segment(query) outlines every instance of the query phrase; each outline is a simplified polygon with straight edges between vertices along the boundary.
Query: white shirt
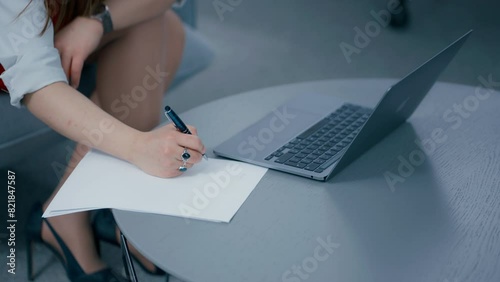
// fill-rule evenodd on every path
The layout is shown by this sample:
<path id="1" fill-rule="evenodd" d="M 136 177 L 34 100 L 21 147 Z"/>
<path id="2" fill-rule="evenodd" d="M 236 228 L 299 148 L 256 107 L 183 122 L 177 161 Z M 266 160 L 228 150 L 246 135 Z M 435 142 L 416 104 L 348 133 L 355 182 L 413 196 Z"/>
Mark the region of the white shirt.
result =
<path id="1" fill-rule="evenodd" d="M 47 16 L 44 0 L 33 0 L 26 10 L 18 17 L 25 7 L 29 4 L 30 0 L 0 0 L 0 63 L 6 70 L 0 77 L 8 88 L 10 95 L 12 106 L 21 107 L 21 101 L 24 95 L 38 91 L 48 85 L 58 82 L 67 82 L 66 76 L 62 68 L 60 58 L 58 51 L 54 46 L 54 29 L 51 21 L 46 31 L 41 35 Z"/>

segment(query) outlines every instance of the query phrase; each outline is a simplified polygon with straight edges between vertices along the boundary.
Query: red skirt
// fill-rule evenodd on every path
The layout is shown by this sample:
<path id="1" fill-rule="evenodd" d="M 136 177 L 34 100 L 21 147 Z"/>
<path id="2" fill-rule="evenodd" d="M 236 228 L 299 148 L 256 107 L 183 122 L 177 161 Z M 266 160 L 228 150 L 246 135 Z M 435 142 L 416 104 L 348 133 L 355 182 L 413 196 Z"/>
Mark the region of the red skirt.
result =
<path id="1" fill-rule="evenodd" d="M 0 93 L 5 92 L 3 93 L 8 93 L 7 89 L 3 81 L 0 78 Z M 0 74 L 2 74 L 5 70 L 1 64 L 0 65 Z"/>

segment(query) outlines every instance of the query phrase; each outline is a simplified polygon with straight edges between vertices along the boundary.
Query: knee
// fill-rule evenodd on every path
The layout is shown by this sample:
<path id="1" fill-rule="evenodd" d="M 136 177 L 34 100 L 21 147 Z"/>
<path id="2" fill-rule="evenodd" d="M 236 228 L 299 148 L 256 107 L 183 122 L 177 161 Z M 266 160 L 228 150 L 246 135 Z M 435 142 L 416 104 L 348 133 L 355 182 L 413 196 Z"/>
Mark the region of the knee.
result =
<path id="1" fill-rule="evenodd" d="M 171 10 L 167 10 L 163 15 L 163 21 L 167 28 L 167 34 L 175 39 L 176 42 L 183 42 L 185 37 L 184 30 L 182 22 L 175 12 Z"/>
<path id="2" fill-rule="evenodd" d="M 154 30 L 155 35 L 161 38 L 166 38 L 169 43 L 174 42 L 183 42 L 185 36 L 182 22 L 175 12 L 168 10 L 158 16 L 140 24 L 136 26 L 133 30 L 143 34 L 145 30 L 149 31 Z"/>
<path id="3" fill-rule="evenodd" d="M 141 131 L 145 132 L 150 131 L 160 124 L 160 118 L 159 114 L 148 114 L 146 117 L 133 121 L 132 127 L 133 127 L 138 130 Z"/>
<path id="4" fill-rule="evenodd" d="M 130 115 L 123 117 L 117 117 L 117 119 L 131 127 L 140 131 L 146 132 L 151 130 L 158 126 L 161 120 L 160 117 L 160 111 L 154 110 L 155 106 L 150 106 L 148 107 L 143 107 L 139 109 L 135 109 L 130 112 Z"/>

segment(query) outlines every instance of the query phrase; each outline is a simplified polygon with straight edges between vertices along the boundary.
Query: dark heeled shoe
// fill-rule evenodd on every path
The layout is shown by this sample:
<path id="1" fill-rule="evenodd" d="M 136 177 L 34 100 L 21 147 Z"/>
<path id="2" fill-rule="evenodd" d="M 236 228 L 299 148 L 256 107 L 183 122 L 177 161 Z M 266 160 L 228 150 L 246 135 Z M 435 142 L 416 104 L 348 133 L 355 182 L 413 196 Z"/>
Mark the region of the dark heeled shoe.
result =
<path id="1" fill-rule="evenodd" d="M 120 247 L 120 245 L 116 238 L 116 230 L 117 226 L 114 218 L 112 212 L 108 209 L 98 210 L 95 216 L 92 225 L 93 225 L 94 233 L 97 238 L 113 245 Z M 132 255 L 136 261 L 143 270 L 149 274 L 154 275 L 168 275 L 167 273 L 155 265 L 154 271 L 147 269 L 136 257 Z"/>
<path id="2" fill-rule="evenodd" d="M 33 259 L 33 249 L 34 243 L 41 243 L 44 245 L 54 253 L 64 265 L 68 278 L 73 282 L 125 282 L 127 280 L 117 274 L 109 268 L 104 269 L 94 273 L 86 274 L 76 260 L 69 249 L 48 221 L 48 220 L 42 217 L 42 207 L 40 203 L 37 203 L 33 208 L 28 219 L 26 228 L 27 234 L 27 241 L 28 277 L 31 282 L 34 278 Z M 52 246 L 42 239 L 42 223 L 45 222 L 54 236 L 63 252 L 63 256 Z"/>
<path id="3" fill-rule="evenodd" d="M 409 17 L 408 6 L 405 0 L 400 0 L 400 12 L 396 13 L 391 12 L 390 15 L 390 19 L 389 24 L 394 28 L 405 28 L 408 26 L 409 22 Z"/>

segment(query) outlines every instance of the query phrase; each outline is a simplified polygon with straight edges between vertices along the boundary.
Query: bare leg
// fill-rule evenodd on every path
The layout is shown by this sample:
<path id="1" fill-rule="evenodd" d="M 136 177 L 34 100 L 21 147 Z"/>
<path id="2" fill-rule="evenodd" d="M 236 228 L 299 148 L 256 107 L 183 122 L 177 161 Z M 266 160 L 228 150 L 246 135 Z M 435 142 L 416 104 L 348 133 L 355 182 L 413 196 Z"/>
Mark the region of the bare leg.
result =
<path id="1" fill-rule="evenodd" d="M 48 219 L 51 224 L 66 244 L 71 251 L 76 260 L 77 260 L 85 273 L 92 273 L 102 269 L 106 266 L 101 260 L 97 252 L 90 222 L 89 212 L 82 212 L 63 216 L 53 217 Z M 50 202 L 72 172 L 75 166 L 88 151 L 87 147 L 78 144 L 71 158 L 70 164 L 67 168 L 61 180 L 49 199 L 44 203 L 43 210 L 45 210 Z M 42 224 L 42 239 L 53 246 L 62 254 L 62 250 L 46 224 Z"/>
<path id="2" fill-rule="evenodd" d="M 173 12 L 169 11 L 166 15 L 141 24 L 129 30 L 126 34 L 107 45 L 99 52 L 97 80 L 97 95 L 103 109 L 130 126 L 143 131 L 149 131 L 157 125 L 161 114 L 163 94 L 171 81 L 180 62 L 184 40 L 182 25 Z"/>
<path id="3" fill-rule="evenodd" d="M 184 43 L 184 35 L 181 23 L 174 13 L 170 11 L 163 16 L 139 24 L 126 30 L 107 35 L 103 40 L 102 47 L 94 57 L 98 60 L 97 90 L 92 97 L 93 101 L 107 112 L 121 120 L 125 123 L 140 130 L 147 131 L 155 127 L 159 121 L 163 94 L 171 81 L 180 62 Z M 65 242 L 86 273 L 94 272 L 106 266 L 98 256 L 93 238 L 88 212 L 50 218 L 51 223 Z M 44 205 L 45 209 L 77 164 L 87 151 L 85 146 L 78 144 L 67 169 L 58 186 Z M 42 238 L 60 250 L 54 238 L 45 224 L 42 229 Z M 149 269 L 153 270 L 155 266 L 142 256 L 131 245 L 131 250 L 138 259 Z"/>
<path id="4" fill-rule="evenodd" d="M 122 37 L 105 47 L 99 54 L 98 65 L 97 95 L 103 109 L 127 124 L 140 130 L 147 131 L 155 127 L 158 123 L 162 108 L 162 102 L 163 94 L 170 83 L 180 62 L 184 41 L 184 35 L 182 25 L 173 12 L 169 11 L 165 16 L 153 20 L 135 28 Z M 129 245 L 131 252 L 150 270 L 154 270 L 154 265 L 139 253 L 133 246 Z M 116 235 L 118 242 L 119 230 L 117 229 Z"/>

